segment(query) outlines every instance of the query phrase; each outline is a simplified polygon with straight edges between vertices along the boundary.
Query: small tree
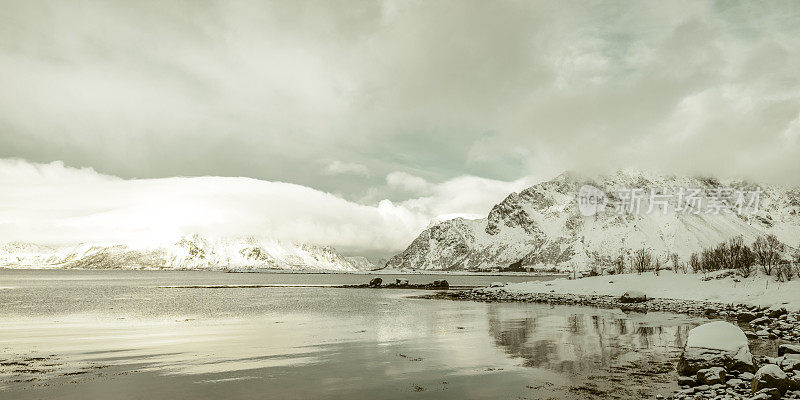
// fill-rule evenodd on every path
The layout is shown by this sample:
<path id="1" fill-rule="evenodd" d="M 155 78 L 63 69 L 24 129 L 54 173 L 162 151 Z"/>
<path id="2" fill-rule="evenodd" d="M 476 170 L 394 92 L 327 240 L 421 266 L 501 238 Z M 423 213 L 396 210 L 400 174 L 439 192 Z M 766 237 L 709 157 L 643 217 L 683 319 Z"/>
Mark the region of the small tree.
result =
<path id="1" fill-rule="evenodd" d="M 681 268 L 680 261 L 679 257 L 677 253 L 671 253 L 670 255 L 670 259 L 672 266 L 673 272 L 677 274 Z"/>
<path id="2" fill-rule="evenodd" d="M 693 273 L 697 273 L 697 272 L 701 271 L 701 263 L 699 254 L 695 252 L 693 253 L 692 253 L 689 260 L 689 264 Z"/>
<path id="3" fill-rule="evenodd" d="M 653 267 L 654 273 L 654 275 L 659 276 L 661 268 L 662 268 L 660 259 L 657 257 L 655 257 L 654 268 Z"/>
<path id="4" fill-rule="evenodd" d="M 615 274 L 623 274 L 625 271 L 625 260 L 624 253 L 622 250 L 619 255 L 616 259 L 614 263 L 614 266 Z"/>
<path id="5" fill-rule="evenodd" d="M 651 269 L 653 258 L 652 254 L 648 250 L 641 248 L 634 253 L 631 261 L 632 267 L 638 274 L 645 272 Z"/>

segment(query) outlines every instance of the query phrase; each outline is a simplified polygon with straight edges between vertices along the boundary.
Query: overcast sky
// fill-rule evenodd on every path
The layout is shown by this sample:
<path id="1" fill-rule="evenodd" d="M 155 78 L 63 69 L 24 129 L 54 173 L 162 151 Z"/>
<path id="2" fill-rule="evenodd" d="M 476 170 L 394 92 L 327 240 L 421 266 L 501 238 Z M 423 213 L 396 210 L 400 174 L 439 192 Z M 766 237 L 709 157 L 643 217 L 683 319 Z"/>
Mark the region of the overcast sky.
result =
<path id="1" fill-rule="evenodd" d="M 424 212 L 485 212 L 507 189 L 546 179 L 566 170 L 599 172 L 628 166 L 671 173 L 698 173 L 800 184 L 800 2 L 668 1 L 589 2 L 499 1 L 184 1 L 3 1 L 0 10 L 0 157 L 48 165 L 57 160 L 60 169 L 89 168 L 98 175 L 125 179 L 206 176 L 248 177 L 271 182 L 284 182 L 326 193 L 356 205 L 376 207 L 381 200 L 417 203 L 463 181 L 488 183 L 497 189 L 459 210 L 428 203 Z"/>

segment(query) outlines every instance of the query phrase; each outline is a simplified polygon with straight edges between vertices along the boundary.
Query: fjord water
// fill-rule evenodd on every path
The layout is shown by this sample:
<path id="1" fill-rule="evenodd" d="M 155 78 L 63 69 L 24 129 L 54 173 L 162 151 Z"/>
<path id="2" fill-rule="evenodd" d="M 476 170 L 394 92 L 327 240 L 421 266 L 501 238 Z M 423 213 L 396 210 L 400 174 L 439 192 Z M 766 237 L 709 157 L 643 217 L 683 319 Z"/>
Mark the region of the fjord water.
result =
<path id="1" fill-rule="evenodd" d="M 639 398 L 670 393 L 675 387 L 674 364 L 689 328 L 701 323 L 702 319 L 668 313 L 626 314 L 618 310 L 535 304 L 461 302 L 413 298 L 430 291 L 289 286 L 210 288 L 219 285 L 334 285 L 366 282 L 371 276 L 310 274 L 234 274 L 194 271 L 112 271 L 0 270 L 0 399 L 62 398 L 67 399 L 263 399 L 550 398 L 585 398 L 594 397 Z M 495 280 L 514 281 L 534 279 L 530 277 L 506 277 L 410 275 L 413 284 L 445 279 L 456 285 L 479 285 Z"/>

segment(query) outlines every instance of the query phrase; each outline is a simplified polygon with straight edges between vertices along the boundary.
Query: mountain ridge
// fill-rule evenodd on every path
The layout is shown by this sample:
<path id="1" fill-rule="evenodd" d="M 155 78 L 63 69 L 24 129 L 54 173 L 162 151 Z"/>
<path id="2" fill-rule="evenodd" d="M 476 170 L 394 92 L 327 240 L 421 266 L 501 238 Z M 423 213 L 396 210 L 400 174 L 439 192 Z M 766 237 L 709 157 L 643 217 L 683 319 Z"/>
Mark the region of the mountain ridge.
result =
<path id="1" fill-rule="evenodd" d="M 383 268 L 392 269 L 455 270 L 489 270 L 512 271 L 534 266 L 578 266 L 585 269 L 589 264 L 608 264 L 622 253 L 641 248 L 647 248 L 665 260 L 672 252 L 686 260 L 692 252 L 713 246 L 731 237 L 741 235 L 749 243 L 761 234 L 774 233 L 791 248 L 799 245 L 791 241 L 800 238 L 800 188 L 779 185 L 759 186 L 751 182 L 736 180 L 723 181 L 712 177 L 687 177 L 665 176 L 639 171 L 620 171 L 612 175 L 588 177 L 566 172 L 553 179 L 511 194 L 494 206 L 485 218 L 470 220 L 457 217 L 428 227 L 402 252 L 391 258 Z M 704 193 L 737 188 L 752 190 L 762 188 L 761 209 L 748 215 L 702 213 L 696 214 L 665 213 L 657 211 L 644 215 L 620 214 L 614 212 L 612 204 L 606 204 L 596 216 L 584 217 L 578 212 L 577 193 L 583 185 L 590 185 L 605 192 L 608 202 L 621 202 L 619 187 L 653 189 L 665 193 L 676 192 L 683 188 L 698 188 L 703 190 L 705 202 L 713 200 Z M 677 205 L 673 202 L 660 207 L 668 208 Z M 731 194 L 723 200 L 732 203 Z M 649 207 L 649 199 L 643 204 Z"/>

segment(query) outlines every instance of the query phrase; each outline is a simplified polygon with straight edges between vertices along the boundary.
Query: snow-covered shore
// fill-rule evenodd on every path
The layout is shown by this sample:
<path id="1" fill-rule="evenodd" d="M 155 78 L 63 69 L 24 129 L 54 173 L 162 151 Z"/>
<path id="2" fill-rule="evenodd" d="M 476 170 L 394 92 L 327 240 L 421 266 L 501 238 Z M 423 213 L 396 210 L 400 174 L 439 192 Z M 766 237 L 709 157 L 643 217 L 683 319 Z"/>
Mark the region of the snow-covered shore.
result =
<path id="1" fill-rule="evenodd" d="M 661 271 L 659 277 L 652 273 L 638 274 L 606 275 L 572 280 L 563 278 L 549 281 L 534 281 L 509 284 L 502 287 L 483 289 L 487 291 L 503 291 L 515 294 L 548 293 L 584 295 L 602 295 L 619 296 L 629 291 L 642 291 L 650 298 L 659 298 L 749 305 L 772 308 L 785 308 L 792 311 L 800 311 L 800 279 L 787 282 L 777 282 L 774 277 L 770 277 L 759 274 L 746 278 L 731 276 L 720 277 L 720 273 L 708 274 L 705 281 L 703 274 L 692 274 L 674 273 L 670 271 Z"/>

